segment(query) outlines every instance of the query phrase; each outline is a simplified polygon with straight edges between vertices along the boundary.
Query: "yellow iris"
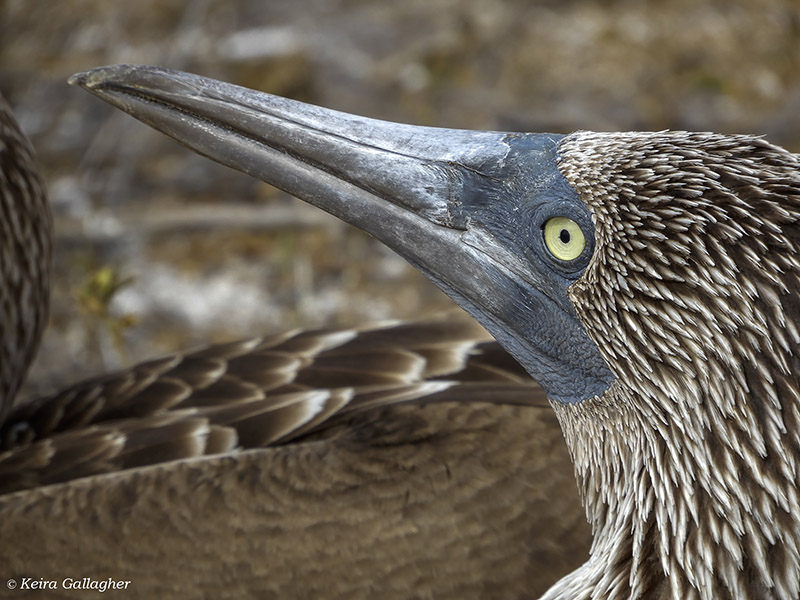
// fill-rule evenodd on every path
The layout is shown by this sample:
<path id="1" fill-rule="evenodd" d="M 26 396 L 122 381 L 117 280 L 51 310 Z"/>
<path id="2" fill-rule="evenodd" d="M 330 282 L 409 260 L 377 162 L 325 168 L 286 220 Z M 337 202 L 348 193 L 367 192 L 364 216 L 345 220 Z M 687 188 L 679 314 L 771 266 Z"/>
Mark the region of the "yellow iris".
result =
<path id="1" fill-rule="evenodd" d="M 544 238 L 547 247 L 554 257 L 563 261 L 570 261 L 579 257 L 583 251 L 586 245 L 585 237 L 578 224 L 574 221 L 565 217 L 555 217 L 548 220 L 544 226 Z"/>

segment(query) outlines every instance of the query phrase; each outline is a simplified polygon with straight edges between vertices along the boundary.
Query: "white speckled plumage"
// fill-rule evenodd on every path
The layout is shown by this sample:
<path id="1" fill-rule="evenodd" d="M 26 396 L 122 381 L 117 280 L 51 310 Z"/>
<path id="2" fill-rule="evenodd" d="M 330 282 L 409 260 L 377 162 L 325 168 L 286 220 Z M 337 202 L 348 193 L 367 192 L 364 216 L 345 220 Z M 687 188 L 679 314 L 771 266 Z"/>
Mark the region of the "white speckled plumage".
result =
<path id="1" fill-rule="evenodd" d="M 800 532 L 797 461 L 800 456 L 800 396 L 797 322 L 800 315 L 800 158 L 757 137 L 678 132 L 603 134 L 580 132 L 567 137 L 560 146 L 560 170 L 593 212 L 598 244 L 590 267 L 570 291 L 576 310 L 618 379 L 605 396 L 576 406 L 557 406 L 595 535 L 592 560 L 546 597 L 559 597 L 561 588 L 580 598 L 796 598 L 800 593 Z"/>

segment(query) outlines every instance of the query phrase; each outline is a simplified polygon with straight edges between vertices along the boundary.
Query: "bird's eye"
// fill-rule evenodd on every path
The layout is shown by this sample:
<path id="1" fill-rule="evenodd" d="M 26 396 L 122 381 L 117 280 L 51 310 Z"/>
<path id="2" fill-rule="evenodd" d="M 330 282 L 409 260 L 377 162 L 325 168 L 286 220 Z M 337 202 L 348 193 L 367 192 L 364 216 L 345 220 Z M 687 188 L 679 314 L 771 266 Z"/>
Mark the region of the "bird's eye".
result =
<path id="1" fill-rule="evenodd" d="M 554 217 L 545 222 L 543 229 L 545 244 L 552 255 L 556 258 L 562 261 L 571 261 L 581 256 L 586 246 L 586 240 L 584 234 L 578 224 L 574 221 L 565 217 Z"/>

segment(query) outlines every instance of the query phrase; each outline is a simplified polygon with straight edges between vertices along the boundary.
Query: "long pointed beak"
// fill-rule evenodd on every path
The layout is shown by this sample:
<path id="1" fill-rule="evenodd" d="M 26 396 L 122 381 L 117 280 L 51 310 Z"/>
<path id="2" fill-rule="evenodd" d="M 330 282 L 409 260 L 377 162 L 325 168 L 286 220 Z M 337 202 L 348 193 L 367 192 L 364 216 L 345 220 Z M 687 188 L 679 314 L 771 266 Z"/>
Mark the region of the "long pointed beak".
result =
<path id="1" fill-rule="evenodd" d="M 201 154 L 267 182 L 326 211 L 380 239 L 423 270 L 439 272 L 437 261 L 454 259 L 450 251 L 466 224 L 458 217 L 466 175 L 477 170 L 482 162 L 501 161 L 510 149 L 504 140 L 507 134 L 418 127 L 368 119 L 315 106 L 184 73 L 157 68 L 122 65 L 96 69 L 75 75 L 69 83 L 79 85 Z"/>
<path id="2" fill-rule="evenodd" d="M 420 127 L 379 121 L 321 108 L 189 74 L 153 67 L 118 65 L 79 73 L 70 80 L 201 154 L 270 183 L 374 235 L 416 266 L 490 330 L 535 376 L 558 367 L 564 356 L 555 356 L 518 323 L 530 314 L 529 289 L 546 287 L 517 257 L 483 229 L 473 227 L 498 191 L 511 186 L 521 167 L 516 157 L 524 147 L 526 167 L 541 165 L 540 187 L 551 180 L 556 146 L 561 136 L 545 134 L 515 134 Z M 570 307 L 564 307 L 564 321 L 568 321 Z M 584 363 L 584 357 L 575 357 L 575 364 Z"/>

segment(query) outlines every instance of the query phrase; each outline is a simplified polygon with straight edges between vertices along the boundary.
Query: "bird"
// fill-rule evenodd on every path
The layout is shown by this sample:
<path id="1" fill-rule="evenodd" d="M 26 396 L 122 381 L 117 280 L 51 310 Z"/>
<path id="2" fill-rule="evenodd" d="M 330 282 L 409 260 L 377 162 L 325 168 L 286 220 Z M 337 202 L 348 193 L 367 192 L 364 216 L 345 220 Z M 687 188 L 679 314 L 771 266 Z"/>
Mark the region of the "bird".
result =
<path id="1" fill-rule="evenodd" d="M 419 269 L 480 323 L 544 390 L 566 442 L 593 539 L 589 558 L 543 592 L 541 599 L 790 599 L 800 597 L 800 502 L 798 498 L 798 460 L 800 456 L 800 330 L 800 157 L 758 136 L 677 131 L 540 134 L 454 130 L 389 123 L 329 110 L 198 76 L 156 67 L 119 65 L 78 73 L 71 81 L 209 158 L 266 181 L 370 233 Z M 567 497 L 558 493 L 549 500 L 559 506 Z"/>
<path id="2" fill-rule="evenodd" d="M 14 401 L 46 322 L 53 232 L 45 189 L 32 146 L 0 98 L 0 521 L 0 597 L 14 598 L 34 590 L 51 599 L 115 590 L 131 598 L 519 598 L 540 593 L 587 558 L 591 537 L 560 428 L 543 390 L 475 321 L 459 310 L 416 320 L 325 330 L 281 332 L 164 357 L 77 383 L 51 395 L 23 402 Z"/>
<path id="3" fill-rule="evenodd" d="M 3 227 L 0 240 L 0 318 L 2 325 L 0 336 L 0 423 L 2 423 L 35 355 L 47 320 L 49 301 L 49 282 L 52 251 L 52 220 L 42 178 L 34 159 L 33 149 L 13 118 L 10 108 L 0 94 L 0 208 Z"/>

